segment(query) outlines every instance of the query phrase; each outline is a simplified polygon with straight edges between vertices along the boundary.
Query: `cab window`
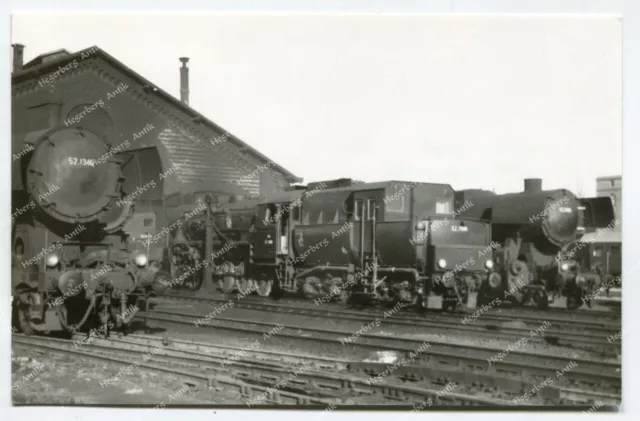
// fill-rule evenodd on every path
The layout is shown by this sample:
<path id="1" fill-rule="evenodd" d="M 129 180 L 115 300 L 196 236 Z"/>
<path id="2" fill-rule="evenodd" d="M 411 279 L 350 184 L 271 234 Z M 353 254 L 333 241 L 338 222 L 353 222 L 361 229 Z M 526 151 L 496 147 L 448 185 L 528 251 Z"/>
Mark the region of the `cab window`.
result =
<path id="1" fill-rule="evenodd" d="M 265 224 L 269 224 L 272 223 L 272 219 L 273 215 L 271 209 L 269 205 L 268 204 L 265 208 L 264 214 L 263 221 Z"/>
<path id="2" fill-rule="evenodd" d="M 376 200 L 372 199 L 368 199 L 368 209 L 367 218 L 368 220 L 377 219 L 377 213 Z"/>
<path id="3" fill-rule="evenodd" d="M 435 210 L 437 214 L 450 214 L 451 212 L 451 201 L 447 200 L 438 200 L 436 203 L 436 208 Z"/>
<path id="4" fill-rule="evenodd" d="M 275 223 L 277 219 L 281 216 L 278 212 L 278 206 L 275 204 L 268 204 L 267 207 L 270 220 L 271 223 Z"/>
<path id="5" fill-rule="evenodd" d="M 405 213 L 405 196 L 406 192 L 400 190 L 396 184 L 395 187 L 395 192 L 392 197 L 390 197 L 388 201 L 385 201 L 385 212 L 401 213 Z"/>
<path id="6" fill-rule="evenodd" d="M 356 200 L 355 199 L 354 216 L 354 220 L 360 220 L 362 209 L 363 201 L 360 199 Z"/>
<path id="7" fill-rule="evenodd" d="M 293 221 L 300 222 L 300 219 L 301 211 L 299 206 L 294 206 L 291 211 L 292 211 L 292 217 Z"/>

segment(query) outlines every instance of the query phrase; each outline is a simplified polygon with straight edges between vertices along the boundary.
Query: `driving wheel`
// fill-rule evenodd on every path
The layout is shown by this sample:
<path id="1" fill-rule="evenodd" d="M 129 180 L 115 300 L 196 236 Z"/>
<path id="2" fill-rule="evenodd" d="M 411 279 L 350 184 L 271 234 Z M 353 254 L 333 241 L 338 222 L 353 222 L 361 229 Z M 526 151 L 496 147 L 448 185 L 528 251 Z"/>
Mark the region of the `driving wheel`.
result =
<path id="1" fill-rule="evenodd" d="M 230 294 L 233 290 L 233 289 L 236 285 L 236 278 L 232 276 L 228 275 L 227 276 L 223 276 L 218 282 L 218 286 L 219 285 L 221 290 L 226 294 Z"/>
<path id="2" fill-rule="evenodd" d="M 270 293 L 272 288 L 272 283 L 274 283 L 270 280 L 260 280 L 259 282 L 258 280 L 257 292 L 259 296 L 265 297 L 269 296 Z"/>

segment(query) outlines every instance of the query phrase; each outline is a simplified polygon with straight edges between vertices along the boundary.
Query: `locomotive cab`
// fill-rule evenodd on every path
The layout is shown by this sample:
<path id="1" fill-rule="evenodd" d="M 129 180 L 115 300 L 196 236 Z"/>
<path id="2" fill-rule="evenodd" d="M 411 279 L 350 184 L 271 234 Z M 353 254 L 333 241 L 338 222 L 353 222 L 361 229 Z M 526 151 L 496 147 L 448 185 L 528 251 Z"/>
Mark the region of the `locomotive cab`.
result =
<path id="1" fill-rule="evenodd" d="M 278 292 L 278 296 L 285 291 L 294 291 L 296 286 L 293 280 L 290 258 L 292 254 L 291 246 L 293 229 L 301 220 L 301 203 L 302 191 L 292 191 L 280 193 L 259 204 L 257 208 L 257 218 L 252 242 L 253 246 L 253 260 L 255 268 L 251 282 L 259 295 L 268 297 L 272 290 Z"/>
<path id="2" fill-rule="evenodd" d="M 620 286 L 621 266 L 621 236 L 619 231 L 602 230 L 585 234 L 578 243 L 574 244 L 576 266 L 580 268 L 576 277 L 576 300 L 582 300 L 574 304 L 577 306 L 584 303 L 590 306 L 593 299 L 610 300 L 610 289 Z"/>
<path id="3" fill-rule="evenodd" d="M 483 220 L 431 218 L 424 223 L 426 234 L 426 280 L 425 291 L 428 291 L 426 308 L 444 308 L 453 309 L 457 304 L 474 306 L 473 302 L 469 302 L 470 295 L 494 267 L 494 263 L 490 241 L 491 237 L 491 228 L 489 223 Z"/>

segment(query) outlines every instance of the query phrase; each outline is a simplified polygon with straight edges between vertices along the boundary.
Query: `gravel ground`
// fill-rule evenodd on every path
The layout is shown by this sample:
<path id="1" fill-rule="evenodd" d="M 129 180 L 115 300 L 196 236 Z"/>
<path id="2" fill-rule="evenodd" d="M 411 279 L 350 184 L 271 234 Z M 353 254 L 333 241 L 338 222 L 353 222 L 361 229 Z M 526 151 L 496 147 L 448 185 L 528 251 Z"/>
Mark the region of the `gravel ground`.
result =
<path id="1" fill-rule="evenodd" d="M 157 373 L 139 368 L 103 389 L 99 382 L 117 375 L 122 366 L 88 358 L 60 355 L 14 345 L 12 359 L 13 404 L 70 404 L 83 405 L 108 404 L 157 406 L 163 402 L 167 405 L 204 404 L 241 404 L 245 400 L 231 392 L 214 392 L 187 385 L 179 378 L 163 373 Z M 257 339 L 261 345 L 256 349 L 295 353 L 299 355 L 322 355 L 337 358 L 352 358 L 378 360 L 379 353 L 350 346 L 325 346 L 317 342 L 292 340 L 275 335 L 267 339 L 257 335 L 171 324 L 161 325 L 150 323 L 158 335 L 178 339 L 243 347 L 248 346 Z M 245 309 L 228 308 L 216 317 L 298 325 L 303 327 L 340 330 L 354 334 L 372 322 L 365 321 L 329 320 L 317 317 L 263 312 Z M 367 333 L 401 336 L 424 341 L 440 341 L 466 345 L 494 347 L 504 349 L 518 340 L 502 340 L 487 338 L 474 338 L 473 333 L 452 331 L 446 334 L 429 333 L 417 326 L 391 326 L 380 317 L 380 326 L 369 329 Z M 574 358 L 595 358 L 592 354 L 584 351 L 539 344 L 527 344 L 517 347 L 517 351 L 534 351 Z M 157 305 L 157 309 L 200 314 L 204 317 L 222 304 L 211 305 L 196 303 L 173 302 Z M 46 329 L 58 330 L 57 322 L 50 313 Z M 517 321 L 504 325 L 519 327 Z"/>
<path id="2" fill-rule="evenodd" d="M 208 404 L 233 404 L 238 402 L 238 398 L 232 395 L 218 392 L 213 396 L 209 390 L 202 390 L 197 386 L 184 383 L 181 379 L 165 374 L 161 374 L 138 368 L 119 380 L 103 388 L 100 382 L 117 374 L 122 366 L 102 361 L 28 348 L 16 344 L 12 345 L 12 400 L 15 405 L 35 404 L 82 405 L 95 405 L 106 404 L 159 406 L 163 401 L 165 405 Z"/>

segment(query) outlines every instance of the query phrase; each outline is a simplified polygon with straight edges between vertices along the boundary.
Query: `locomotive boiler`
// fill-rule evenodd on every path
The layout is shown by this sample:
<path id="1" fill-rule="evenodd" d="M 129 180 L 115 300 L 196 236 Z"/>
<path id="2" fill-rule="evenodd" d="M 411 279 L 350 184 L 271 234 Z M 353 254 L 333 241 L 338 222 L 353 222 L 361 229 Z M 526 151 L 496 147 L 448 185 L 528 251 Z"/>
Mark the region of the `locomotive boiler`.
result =
<path id="1" fill-rule="evenodd" d="M 122 229 L 133 213 L 133 204 L 125 199 L 121 168 L 125 163 L 116 159 L 117 148 L 112 148 L 97 135 L 81 128 L 56 127 L 14 137 L 14 147 L 25 152 L 19 155 L 20 181 L 12 191 L 13 216 L 12 236 L 14 247 L 12 281 L 13 322 L 17 329 L 29 334 L 34 331 L 34 322 L 43 322 L 48 308 L 55 308 L 62 328 L 71 331 L 98 324 L 106 326 L 124 327 L 138 310 L 137 299 L 146 297 L 153 292 L 162 293 L 162 285 L 155 281 L 157 268 L 150 266 L 144 250 L 131 245 Z"/>
<path id="2" fill-rule="evenodd" d="M 494 253 L 497 266 L 497 273 L 491 276 L 482 284 L 478 294 L 478 304 L 485 304 L 499 297 L 521 304 L 532 301 L 540 308 L 545 308 L 559 294 L 566 296 L 568 308 L 575 308 L 581 305 L 581 298 L 585 293 L 586 286 L 581 266 L 573 254 L 568 252 L 579 241 L 584 229 L 584 203 L 589 203 L 589 199 L 580 199 L 567 189 L 542 190 L 542 179 L 526 179 L 523 193 L 497 194 L 483 190 L 465 190 L 456 192 L 456 203 L 468 201 L 475 205 L 464 211 L 463 215 L 491 220 L 492 226 L 492 240 L 500 246 Z"/>

